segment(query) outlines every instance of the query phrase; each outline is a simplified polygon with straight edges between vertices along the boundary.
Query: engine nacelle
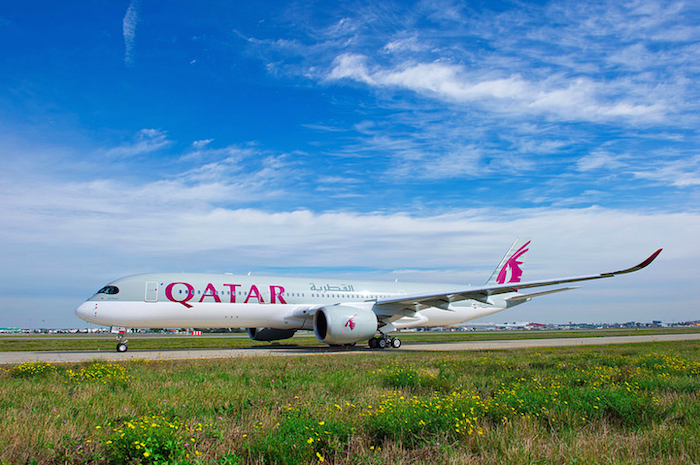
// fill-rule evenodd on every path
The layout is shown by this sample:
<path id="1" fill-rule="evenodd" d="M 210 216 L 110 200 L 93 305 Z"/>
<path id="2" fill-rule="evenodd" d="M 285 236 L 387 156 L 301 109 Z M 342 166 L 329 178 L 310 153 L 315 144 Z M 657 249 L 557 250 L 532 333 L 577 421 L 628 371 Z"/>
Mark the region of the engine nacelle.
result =
<path id="1" fill-rule="evenodd" d="M 339 305 L 319 308 L 314 315 L 314 332 L 319 341 L 332 345 L 349 344 L 369 339 L 375 335 L 378 327 L 378 323 L 375 313 L 370 310 L 361 308 Z"/>
<path id="2" fill-rule="evenodd" d="M 247 328 L 247 331 L 250 338 L 256 341 L 266 341 L 268 342 L 278 340 L 292 338 L 296 331 L 295 329 L 286 329 L 264 328 Z"/>

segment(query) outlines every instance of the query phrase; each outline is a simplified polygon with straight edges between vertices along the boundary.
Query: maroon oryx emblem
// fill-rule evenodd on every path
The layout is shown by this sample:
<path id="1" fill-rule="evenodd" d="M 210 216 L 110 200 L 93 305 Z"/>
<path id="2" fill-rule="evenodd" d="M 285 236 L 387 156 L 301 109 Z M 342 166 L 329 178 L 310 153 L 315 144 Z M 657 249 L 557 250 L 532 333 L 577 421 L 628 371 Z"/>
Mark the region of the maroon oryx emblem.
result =
<path id="1" fill-rule="evenodd" d="M 497 277 L 497 284 L 505 284 L 508 277 L 508 273 L 510 270 L 510 279 L 506 282 L 511 283 L 516 283 L 520 282 L 523 272 L 521 266 L 523 262 L 518 260 L 521 256 L 529 250 L 528 247 L 531 241 L 529 241 L 515 252 L 506 262 L 500 271 Z"/>
<path id="2" fill-rule="evenodd" d="M 356 323 L 352 320 L 359 315 L 357 314 L 354 315 L 348 319 L 344 326 L 350 328 L 350 330 L 354 330 Z"/>

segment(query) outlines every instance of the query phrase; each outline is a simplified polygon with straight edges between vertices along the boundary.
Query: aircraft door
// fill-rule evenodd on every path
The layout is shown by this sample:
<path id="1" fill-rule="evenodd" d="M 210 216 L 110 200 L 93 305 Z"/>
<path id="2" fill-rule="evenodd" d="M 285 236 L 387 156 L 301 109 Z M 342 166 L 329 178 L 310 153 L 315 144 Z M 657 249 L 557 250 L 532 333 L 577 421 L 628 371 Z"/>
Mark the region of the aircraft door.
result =
<path id="1" fill-rule="evenodd" d="M 145 302 L 156 302 L 158 299 L 158 282 L 147 282 L 145 292 Z"/>

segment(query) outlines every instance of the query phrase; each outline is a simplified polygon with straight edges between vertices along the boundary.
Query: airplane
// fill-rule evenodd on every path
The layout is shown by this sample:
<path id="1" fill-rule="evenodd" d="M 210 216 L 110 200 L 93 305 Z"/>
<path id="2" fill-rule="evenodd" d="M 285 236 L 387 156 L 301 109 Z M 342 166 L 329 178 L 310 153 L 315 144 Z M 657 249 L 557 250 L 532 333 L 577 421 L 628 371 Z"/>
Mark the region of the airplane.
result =
<path id="1" fill-rule="evenodd" d="M 499 312 L 527 302 L 536 297 L 571 290 L 577 287 L 565 287 L 528 293 L 522 292 L 532 289 L 611 277 L 638 271 L 652 263 L 663 249 L 658 250 L 640 264 L 623 270 L 592 275 L 525 282 L 521 281 L 523 258 L 530 248 L 530 238 L 517 238 L 485 284 L 478 287 L 444 284 L 357 281 L 320 278 L 301 278 L 182 273 L 143 274 L 121 278 L 106 285 L 75 310 L 76 315 L 86 321 L 100 325 L 134 328 L 246 328 L 250 338 L 259 341 L 273 341 L 291 338 L 297 330 L 313 330 L 318 340 L 329 345 L 353 345 L 366 339 L 371 349 L 400 348 L 401 340 L 388 334 L 398 329 L 420 326 L 429 327 L 452 325 Z M 116 352 L 126 352 L 128 348 L 124 335 L 119 334 Z"/>

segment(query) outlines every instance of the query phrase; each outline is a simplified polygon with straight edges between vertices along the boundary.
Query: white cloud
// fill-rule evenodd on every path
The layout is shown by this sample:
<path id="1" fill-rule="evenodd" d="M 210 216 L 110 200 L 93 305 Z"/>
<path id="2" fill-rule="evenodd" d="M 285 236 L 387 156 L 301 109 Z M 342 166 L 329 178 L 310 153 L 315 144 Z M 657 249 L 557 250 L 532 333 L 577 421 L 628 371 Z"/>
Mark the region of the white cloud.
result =
<path id="1" fill-rule="evenodd" d="M 358 54 L 344 54 L 337 57 L 327 77 L 328 81 L 351 79 L 374 87 L 402 89 L 407 89 L 423 95 L 458 104 L 478 103 L 493 112 L 520 115 L 539 113 L 572 120 L 595 121 L 623 117 L 632 120 L 648 121 L 661 119 L 664 115 L 664 105 L 623 100 L 612 96 L 605 96 L 606 87 L 589 79 L 579 78 L 572 81 L 557 76 L 538 82 L 528 81 L 517 75 L 493 78 L 480 76 L 464 67 L 440 62 L 401 65 L 383 70 L 377 66 L 370 68 L 367 63 L 368 57 Z"/>
<path id="2" fill-rule="evenodd" d="M 220 205 L 237 206 L 279 198 L 284 194 L 284 184 L 295 177 L 294 167 L 283 155 L 272 155 L 250 149 L 227 148 L 221 149 L 207 149 L 199 152 L 201 158 L 183 163 L 173 162 L 172 169 L 182 169 L 178 174 L 157 176 L 147 176 L 140 181 L 111 178 L 111 170 L 99 164 L 89 180 L 79 181 L 54 180 L 49 176 L 38 177 L 26 172 L 20 167 L 4 175 L 6 188 L 0 191 L 0 213 L 15 217 L 11 227 L 0 229 L 0 238 L 11 241 L 41 242 L 41 222 L 50 219 L 58 242 L 84 234 L 97 244 L 112 234 L 144 234 L 144 244 L 153 239 L 148 236 L 156 224 L 164 225 L 193 212 L 210 212 Z M 150 151 L 154 148 L 144 142 L 145 147 L 140 144 L 108 150 L 107 153 L 132 155 Z M 164 134 L 156 130 L 144 130 L 140 135 L 149 140 L 162 138 Z M 58 219 L 72 217 L 75 222 Z M 61 232 L 66 234 L 59 239 Z"/>
<path id="3" fill-rule="evenodd" d="M 157 151 L 174 143 L 167 138 L 167 132 L 159 129 L 141 129 L 136 135 L 133 142 L 109 149 L 104 153 L 108 156 L 113 157 L 126 158 Z"/>
<path id="4" fill-rule="evenodd" d="M 136 28 L 140 20 L 138 9 L 139 9 L 139 0 L 132 0 L 127 10 L 123 19 L 123 33 L 125 45 L 125 52 L 124 61 L 126 66 L 133 66 L 135 62 L 135 52 L 134 52 L 136 33 Z"/>
<path id="5" fill-rule="evenodd" d="M 608 59 L 610 63 L 618 64 L 630 69 L 641 70 L 647 68 L 649 65 L 650 61 L 656 59 L 656 54 L 651 53 L 643 43 L 637 43 L 629 46 L 624 47 L 610 55 Z"/>
<path id="6" fill-rule="evenodd" d="M 355 20 L 347 17 L 343 17 L 337 22 L 326 29 L 325 33 L 332 37 L 344 37 L 355 33 L 358 29 L 358 25 Z"/>
<path id="7" fill-rule="evenodd" d="M 209 145 L 215 139 L 207 139 L 205 140 L 201 140 L 195 141 L 192 143 L 192 147 L 196 149 L 201 149 Z"/>
<path id="8" fill-rule="evenodd" d="M 603 169 L 613 170 L 618 169 L 626 165 L 619 159 L 622 157 L 617 157 L 609 153 L 598 151 L 585 156 L 581 158 L 577 161 L 577 169 L 583 172 L 595 170 L 605 168 Z"/>
<path id="9" fill-rule="evenodd" d="M 112 181 L 97 181 L 73 184 L 47 184 L 19 186 L 3 193 L 1 215 L 13 218 L 13 227 L 2 230 L 4 241 L 82 248 L 87 254 L 106 243 L 133 254 L 146 254 L 152 257 L 183 250 L 193 253 L 228 249 L 249 264 L 255 263 L 260 254 L 280 260 L 266 265 L 403 267 L 410 266 L 454 268 L 481 262 L 517 235 L 532 235 L 539 243 L 544 257 L 560 254 L 569 260 L 590 266 L 597 262 L 614 264 L 616 260 L 631 260 L 657 246 L 669 244 L 675 257 L 700 258 L 700 248 L 694 235 L 700 226 L 700 214 L 646 214 L 599 208 L 579 209 L 487 209 L 458 211 L 447 214 L 420 216 L 405 213 L 313 212 L 309 210 L 270 212 L 260 209 L 215 206 L 224 199 L 255 196 L 255 181 L 251 192 L 246 184 L 203 182 L 188 184 L 173 180 L 133 185 Z M 572 242 L 581 244 L 571 249 Z"/>
<path id="10" fill-rule="evenodd" d="M 280 65 L 274 69 L 342 85 L 344 80 L 359 82 L 376 89 L 410 90 L 426 97 L 463 106 L 465 111 L 477 106 L 498 117 L 509 116 L 521 117 L 544 116 L 553 120 L 613 123 L 617 125 L 663 123 L 686 112 L 693 100 L 681 97 L 696 94 L 688 74 L 696 73 L 697 40 L 700 29 L 692 24 L 693 7 L 689 4 L 647 1 L 627 3 L 562 2 L 541 6 L 521 4 L 500 12 L 438 2 L 421 2 L 415 10 L 387 16 L 384 7 L 367 7 L 359 11 L 342 11 L 330 26 L 306 29 L 308 41 L 296 40 L 288 63 L 283 55 L 290 49 L 263 40 L 266 51 L 283 52 L 272 60 Z M 684 32 L 670 39 L 671 30 Z M 411 102 L 417 108 L 422 102 Z"/>
<path id="11" fill-rule="evenodd" d="M 363 55 L 355 54 L 343 54 L 335 59 L 333 68 L 328 77 L 329 80 L 337 80 L 347 78 L 374 85 L 374 80 L 369 76 L 369 72 L 366 65 L 367 57 Z"/>
<path id="12" fill-rule="evenodd" d="M 700 155 L 690 156 L 679 159 L 666 159 L 661 157 L 657 159 L 653 166 L 645 170 L 636 170 L 632 172 L 636 177 L 672 185 L 681 188 L 686 188 L 696 186 L 700 186 Z"/>
<path id="13" fill-rule="evenodd" d="M 411 179 L 409 178 L 434 180 L 460 178 L 471 179 L 488 175 L 492 171 L 484 162 L 483 151 L 474 145 L 468 145 L 461 147 L 456 147 L 438 155 L 417 153 L 405 153 L 395 159 L 394 166 L 390 173 L 393 177 Z"/>
<path id="14" fill-rule="evenodd" d="M 424 52 L 430 48 L 427 44 L 422 42 L 418 37 L 412 36 L 393 40 L 384 46 L 383 50 L 389 53 L 418 52 Z"/>

